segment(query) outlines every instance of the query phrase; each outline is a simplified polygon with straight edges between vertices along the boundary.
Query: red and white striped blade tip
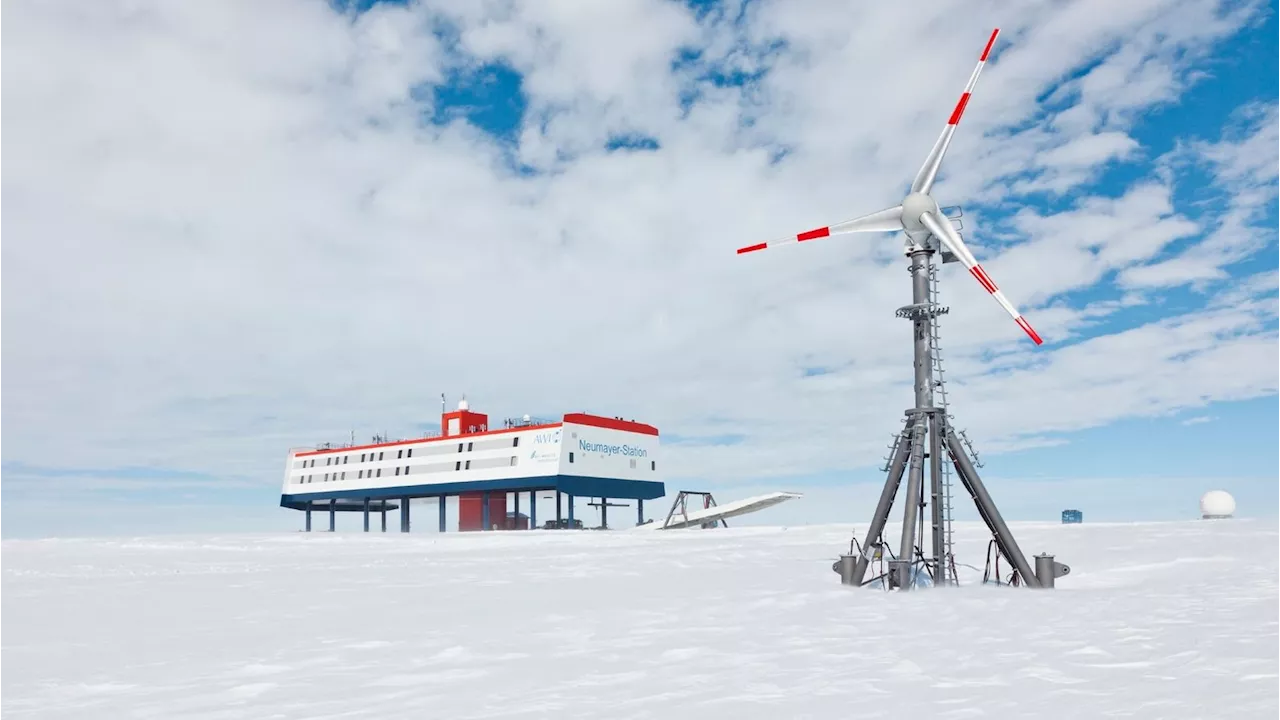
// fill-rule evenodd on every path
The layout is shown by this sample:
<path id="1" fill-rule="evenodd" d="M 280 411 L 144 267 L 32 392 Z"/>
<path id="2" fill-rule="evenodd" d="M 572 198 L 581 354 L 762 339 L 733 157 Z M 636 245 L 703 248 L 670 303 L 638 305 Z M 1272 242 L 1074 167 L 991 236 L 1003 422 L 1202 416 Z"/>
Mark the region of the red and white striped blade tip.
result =
<path id="1" fill-rule="evenodd" d="M 950 127 L 958 125 L 970 99 L 982 67 L 985 65 L 999 33 L 999 28 L 995 28 L 992 33 L 980 57 L 977 67 L 971 76 L 970 80 L 953 111 L 947 123 Z"/>
<path id="2" fill-rule="evenodd" d="M 1041 338 L 1037 333 L 1023 317 L 1020 316 L 1015 319 L 1016 322 L 1033 341 L 1038 346 L 1042 344 L 1043 342 Z"/>
<path id="3" fill-rule="evenodd" d="M 1037 346 L 1043 343 L 1041 338 L 1025 319 L 1009 302 L 980 264 L 975 264 L 969 268 L 971 274 L 1005 309 L 1015 321 L 1033 341 Z"/>
<path id="4" fill-rule="evenodd" d="M 787 244 L 822 238 L 830 236 L 830 226 L 826 226 L 788 237 L 773 241 L 744 247 L 737 250 L 737 254 L 742 254 L 762 250 L 772 246 Z"/>

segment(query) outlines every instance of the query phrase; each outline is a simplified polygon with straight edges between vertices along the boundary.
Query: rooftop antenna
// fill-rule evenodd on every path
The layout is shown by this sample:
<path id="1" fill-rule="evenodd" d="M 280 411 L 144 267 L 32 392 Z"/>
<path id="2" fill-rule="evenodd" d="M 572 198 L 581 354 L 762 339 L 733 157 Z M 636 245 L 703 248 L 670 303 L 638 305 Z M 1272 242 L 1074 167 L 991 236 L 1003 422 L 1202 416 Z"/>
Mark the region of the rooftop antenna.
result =
<path id="1" fill-rule="evenodd" d="M 1000 30 L 994 29 L 956 106 L 901 204 L 847 221 L 773 241 L 740 248 L 738 254 L 837 235 L 867 232 L 903 232 L 913 285 L 913 304 L 897 309 L 896 316 L 913 321 L 915 404 L 906 411 L 905 426 L 896 436 L 886 468 L 888 476 L 868 530 L 865 547 L 843 556 L 835 567 L 845 585 L 880 583 L 887 589 L 907 590 L 928 579 L 938 586 L 957 582 L 951 539 L 950 485 L 949 459 L 993 536 L 992 541 L 1014 570 L 1009 583 L 1033 587 L 1053 587 L 1054 578 L 1067 574 L 1070 569 L 1047 555 L 1037 556 L 1035 572 L 1013 537 L 977 473 L 967 440 L 951 426 L 943 384 L 936 318 L 950 309 L 937 303 L 934 254 L 939 253 L 944 264 L 959 260 L 1037 346 L 1043 340 L 997 287 L 966 246 L 953 220 L 960 217 L 959 207 L 942 210 L 931 194 L 946 152 Z M 887 547 L 883 531 L 905 470 L 907 478 L 902 533 L 896 557 Z M 888 555 L 888 571 L 864 583 L 870 562 Z M 924 509 L 931 505 L 931 552 L 925 555 Z M 930 493 L 924 494 L 925 461 L 929 463 Z"/>

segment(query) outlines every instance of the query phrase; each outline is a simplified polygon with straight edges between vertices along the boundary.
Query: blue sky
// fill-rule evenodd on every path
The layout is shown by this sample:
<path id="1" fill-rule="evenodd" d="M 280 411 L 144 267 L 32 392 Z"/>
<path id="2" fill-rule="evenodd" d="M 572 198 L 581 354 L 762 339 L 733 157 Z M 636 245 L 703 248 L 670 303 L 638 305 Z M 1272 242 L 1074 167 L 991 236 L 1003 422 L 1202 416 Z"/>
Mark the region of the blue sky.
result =
<path id="1" fill-rule="evenodd" d="M 493 417 L 586 410 L 653 421 L 668 439 L 668 489 L 708 487 L 725 497 L 785 487 L 810 495 L 759 517 L 759 522 L 866 522 L 881 481 L 879 457 L 910 398 L 909 334 L 891 312 L 906 301 L 898 238 L 828 240 L 746 258 L 732 249 L 845 219 L 897 202 L 940 129 L 992 24 L 1004 28 L 934 192 L 942 205 L 964 205 L 966 241 L 1047 341 L 1034 349 L 972 280 L 945 267 L 943 339 L 956 418 L 975 440 L 996 500 L 1011 519 L 1050 519 L 1070 505 L 1099 520 L 1188 518 L 1204 489 L 1228 488 L 1246 515 L 1275 516 L 1278 498 L 1276 120 L 1278 34 L 1275 3 L 1152 0 L 1104 14 L 1087 3 L 996 5 L 971 14 L 944 7 L 849 9 L 838 3 L 679 4 L 636 0 L 585 13 L 537 5 L 362 4 L 342 10 L 306 3 L 97 14 L 84 21 L 28 2 L 9 10 L 8 66 L 41 68 L 27 79 L 6 73 L 11 156 L 5 175 L 3 535 L 293 530 L 301 520 L 275 506 L 288 447 L 383 432 L 405 437 L 435 424 L 440 392 L 465 393 Z M 915 21 L 932 53 L 886 61 L 884 39 Z M 281 41 L 271 28 L 306 28 Z"/>

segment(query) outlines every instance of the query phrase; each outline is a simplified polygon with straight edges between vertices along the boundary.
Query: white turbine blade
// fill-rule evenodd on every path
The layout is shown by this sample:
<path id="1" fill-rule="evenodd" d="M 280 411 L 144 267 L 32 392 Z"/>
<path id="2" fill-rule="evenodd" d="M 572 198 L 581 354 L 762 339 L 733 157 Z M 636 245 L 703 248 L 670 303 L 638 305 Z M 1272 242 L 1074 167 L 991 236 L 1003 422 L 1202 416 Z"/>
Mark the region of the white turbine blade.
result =
<path id="1" fill-rule="evenodd" d="M 866 232 L 894 232 L 902 230 L 902 206 L 900 205 L 834 225 L 823 227 L 771 241 L 737 249 L 737 255 L 782 245 L 807 241 L 835 235 Z"/>
<path id="2" fill-rule="evenodd" d="M 1043 343 L 1042 339 L 1013 305 L 998 288 L 990 277 L 976 260 L 948 219 L 944 216 L 926 212 L 919 218 L 930 232 L 944 243 L 947 247 L 969 270 L 978 281 L 997 301 L 1033 341 L 1037 346 Z"/>
<path id="3" fill-rule="evenodd" d="M 949 145 L 977 82 L 979 76 L 987 60 L 999 32 L 997 27 L 991 35 L 970 78 L 966 87 L 941 134 L 914 180 L 911 189 L 913 193 L 929 193 L 934 183 Z"/>

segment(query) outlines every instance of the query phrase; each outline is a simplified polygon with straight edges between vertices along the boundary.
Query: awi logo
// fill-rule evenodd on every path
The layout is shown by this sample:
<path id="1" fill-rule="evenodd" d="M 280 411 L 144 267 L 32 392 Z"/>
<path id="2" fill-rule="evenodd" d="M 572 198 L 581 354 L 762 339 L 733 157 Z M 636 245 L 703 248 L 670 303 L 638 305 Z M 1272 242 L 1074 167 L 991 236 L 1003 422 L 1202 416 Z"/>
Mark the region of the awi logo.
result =
<path id="1" fill-rule="evenodd" d="M 536 433 L 533 440 L 535 445 L 554 444 L 558 444 L 561 439 L 561 429 L 557 429 Z"/>

